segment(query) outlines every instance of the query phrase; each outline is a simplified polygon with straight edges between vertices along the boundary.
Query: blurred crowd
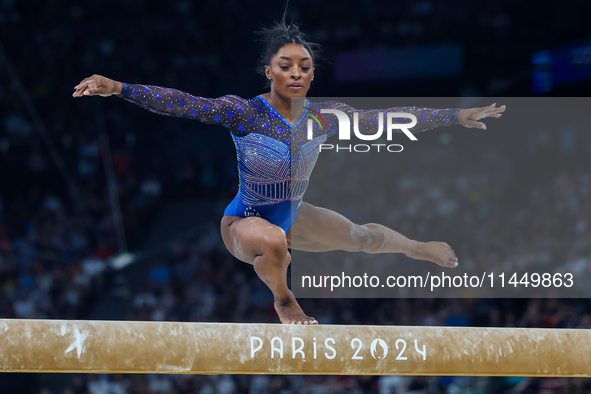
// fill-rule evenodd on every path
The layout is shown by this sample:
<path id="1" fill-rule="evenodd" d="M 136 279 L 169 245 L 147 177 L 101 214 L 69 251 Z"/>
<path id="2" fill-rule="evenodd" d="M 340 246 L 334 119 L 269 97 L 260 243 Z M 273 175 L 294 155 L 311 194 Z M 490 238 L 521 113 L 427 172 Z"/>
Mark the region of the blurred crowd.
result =
<path id="1" fill-rule="evenodd" d="M 247 1 L 195 2 L 187 1 L 161 2 L 49 0 L 35 3 L 0 0 L 0 180 L 0 318 L 41 318 L 84 319 L 98 302 L 113 290 L 110 259 L 127 250 L 142 250 L 154 218 L 170 201 L 205 199 L 229 200 L 236 189 L 235 160 L 231 153 L 200 147 L 192 134 L 214 132 L 194 122 L 152 115 L 118 99 L 72 99 L 73 85 L 95 72 L 121 81 L 174 87 L 209 98 L 234 93 L 248 98 L 260 93 L 264 80 L 253 75 L 259 50 L 252 33 L 283 12 L 278 3 Z M 318 188 L 334 209 L 359 222 L 374 216 L 415 240 L 435 235 L 453 245 L 464 264 L 480 268 L 501 260 L 513 267 L 550 262 L 581 276 L 589 274 L 591 259 L 591 143 L 561 144 L 570 132 L 565 130 L 553 141 L 532 128 L 515 146 L 477 150 L 471 143 L 443 145 L 437 142 L 397 158 L 389 171 L 393 192 L 368 194 L 370 178 L 361 171 L 350 171 L 328 191 Z M 586 38 L 586 13 L 578 12 L 574 0 L 564 1 L 558 9 L 550 0 L 518 2 L 491 0 L 479 5 L 468 1 L 366 1 L 353 10 L 339 2 L 315 0 L 306 5 L 290 3 L 290 15 L 326 50 L 314 95 L 368 95 L 362 86 L 335 86 L 331 60 L 338 51 L 460 43 L 465 50 L 465 73 L 448 82 L 415 84 L 417 90 L 396 82 L 383 83 L 400 95 L 529 95 L 529 57 L 535 52 Z M 236 322 L 277 322 L 271 294 L 249 266 L 233 259 L 222 245 L 215 225 L 195 239 L 172 239 L 166 252 L 138 263 L 150 266 L 145 275 L 128 284 L 124 299 L 129 320 Z M 482 377 L 361 377 L 130 375 L 64 375 L 61 388 L 40 386 L 34 394 L 345 393 L 591 393 L 591 382 L 583 379 L 486 378 Z M 591 328 L 591 304 L 585 299 L 325 299 L 301 301 L 304 311 L 324 323 L 573 328 Z M 332 156 L 318 166 L 343 171 L 345 160 Z M 319 169 L 311 185 L 332 176 Z M 370 92 L 374 95 L 392 94 L 391 90 Z M 393 207 L 385 213 L 376 209 L 385 205 Z M 311 186 L 309 199 L 318 198 Z"/>

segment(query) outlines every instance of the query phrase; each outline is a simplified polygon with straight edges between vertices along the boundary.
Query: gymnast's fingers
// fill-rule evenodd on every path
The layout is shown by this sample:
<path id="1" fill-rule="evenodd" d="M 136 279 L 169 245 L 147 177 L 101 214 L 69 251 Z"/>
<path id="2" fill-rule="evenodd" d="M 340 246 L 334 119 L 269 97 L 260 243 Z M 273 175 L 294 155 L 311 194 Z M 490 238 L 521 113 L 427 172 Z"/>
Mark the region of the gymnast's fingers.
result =
<path id="1" fill-rule="evenodd" d="M 99 75 L 94 75 L 85 79 L 75 87 L 75 91 L 72 97 L 77 97 L 93 95 L 99 94 L 102 95 L 108 95 L 106 91 L 106 83 L 107 79 Z"/>
<path id="2" fill-rule="evenodd" d="M 73 97 L 80 97 L 85 94 L 85 93 L 91 86 L 94 87 L 95 85 L 95 81 L 93 77 L 90 77 L 85 79 L 76 86 L 75 87 L 75 92 L 73 93 Z"/>
<path id="3" fill-rule="evenodd" d="M 92 77 L 88 77 L 84 79 L 83 79 L 80 83 L 73 88 L 76 89 L 76 90 L 84 88 L 92 79 Z"/>
<path id="4" fill-rule="evenodd" d="M 493 104 L 493 106 L 486 107 L 480 108 L 480 113 L 483 113 L 487 115 L 485 116 L 489 116 L 491 114 L 498 114 L 503 112 L 506 110 L 506 106 L 504 105 L 500 107 L 492 107 L 497 104 Z"/>
<path id="5" fill-rule="evenodd" d="M 477 128 L 481 129 L 486 130 L 486 126 L 484 123 L 475 121 L 476 120 L 467 120 L 464 126 L 470 128 Z"/>

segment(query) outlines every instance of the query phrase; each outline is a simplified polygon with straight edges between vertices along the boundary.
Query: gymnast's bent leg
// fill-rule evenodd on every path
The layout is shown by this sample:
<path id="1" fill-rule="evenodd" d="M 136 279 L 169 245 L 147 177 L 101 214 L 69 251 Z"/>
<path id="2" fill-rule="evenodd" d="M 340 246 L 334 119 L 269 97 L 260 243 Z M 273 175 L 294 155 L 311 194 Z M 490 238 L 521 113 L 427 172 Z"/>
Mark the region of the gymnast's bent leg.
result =
<path id="1" fill-rule="evenodd" d="M 306 316 L 287 285 L 287 270 L 291 260 L 291 256 L 288 250 L 286 235 L 283 229 L 259 217 L 252 217 L 244 218 L 227 215 L 222 218 L 221 225 L 221 233 L 225 245 L 232 255 L 242 261 L 252 264 L 256 273 L 260 278 L 270 289 L 274 296 L 274 305 L 282 324 L 318 324 L 314 318 Z"/>
<path id="2" fill-rule="evenodd" d="M 288 241 L 290 248 L 306 251 L 317 252 L 334 250 L 355 251 L 362 251 L 373 254 L 382 253 L 402 253 L 414 259 L 430 261 L 445 267 L 457 267 L 457 257 L 449 245 L 443 242 L 420 242 L 411 240 L 399 233 L 383 225 L 372 223 L 361 225 L 357 225 L 339 213 L 302 202 L 298 215 L 288 235 Z"/>

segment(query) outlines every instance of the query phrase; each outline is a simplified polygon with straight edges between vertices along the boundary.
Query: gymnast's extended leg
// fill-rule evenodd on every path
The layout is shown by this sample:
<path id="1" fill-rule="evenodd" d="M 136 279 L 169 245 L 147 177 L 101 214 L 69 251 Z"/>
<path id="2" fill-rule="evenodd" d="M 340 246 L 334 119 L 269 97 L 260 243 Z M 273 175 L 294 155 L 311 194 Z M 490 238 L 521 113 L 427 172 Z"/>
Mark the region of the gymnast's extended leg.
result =
<path id="1" fill-rule="evenodd" d="M 453 267 L 457 265 L 457 257 L 449 245 L 443 242 L 420 242 L 411 240 L 399 233 L 383 225 L 372 223 L 361 225 L 357 225 L 338 213 L 324 208 L 316 207 L 303 201 L 298 215 L 288 235 L 288 244 L 292 249 L 316 252 L 335 250 L 356 251 L 362 251 L 373 254 L 382 253 L 402 253 L 414 259 L 430 261 L 445 267 Z"/>
<path id="2" fill-rule="evenodd" d="M 227 248 L 233 256 L 242 261 L 252 264 L 256 273 L 270 289 L 274 296 L 274 306 L 282 323 L 287 324 L 318 324 L 314 318 L 306 316 L 287 285 L 287 270 L 291 260 L 291 256 L 288 251 L 286 235 L 283 229 L 270 223 L 266 220 L 258 217 L 243 218 L 235 216 L 223 216 L 221 223 L 221 231 L 223 240 Z"/>

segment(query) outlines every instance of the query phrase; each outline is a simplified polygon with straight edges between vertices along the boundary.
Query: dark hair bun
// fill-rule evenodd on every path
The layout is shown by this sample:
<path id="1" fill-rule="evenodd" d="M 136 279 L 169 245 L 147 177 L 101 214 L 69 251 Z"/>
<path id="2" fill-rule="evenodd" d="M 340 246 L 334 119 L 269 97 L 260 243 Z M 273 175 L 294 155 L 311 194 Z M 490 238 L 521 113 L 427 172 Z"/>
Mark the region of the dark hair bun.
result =
<path id="1" fill-rule="evenodd" d="M 260 37 L 260 41 L 264 44 L 264 49 L 261 55 L 257 69 L 264 77 L 265 73 L 265 66 L 269 65 L 271 60 L 284 45 L 292 43 L 302 45 L 310 54 L 314 64 L 318 57 L 319 45 L 308 41 L 306 35 L 300 31 L 299 26 L 292 23 L 288 25 L 285 20 L 286 15 L 284 12 L 282 20 L 274 23 L 272 27 L 263 29 L 257 32 Z"/>

